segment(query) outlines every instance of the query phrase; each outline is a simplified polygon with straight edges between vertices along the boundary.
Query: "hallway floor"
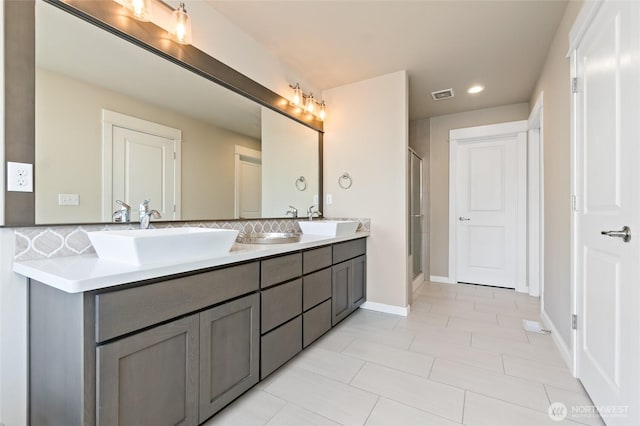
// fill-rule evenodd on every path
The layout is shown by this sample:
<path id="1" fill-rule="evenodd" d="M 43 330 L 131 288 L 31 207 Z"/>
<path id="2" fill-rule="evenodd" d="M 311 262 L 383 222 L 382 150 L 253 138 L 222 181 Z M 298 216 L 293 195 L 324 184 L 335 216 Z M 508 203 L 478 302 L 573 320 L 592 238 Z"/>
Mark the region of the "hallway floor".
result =
<path id="1" fill-rule="evenodd" d="M 511 426 L 571 424 L 603 425 L 601 419 L 588 414 L 572 414 L 572 408 L 590 407 L 592 404 L 579 382 L 571 376 L 550 336 L 524 332 L 521 319 L 540 321 L 538 299 L 509 290 L 478 286 L 424 283 L 415 294 L 410 314 L 407 318 L 360 309 L 286 365 L 210 420 L 206 425 L 270 425 L 403 425 L 470 425 Z M 547 410 L 552 402 L 562 402 L 569 411 L 565 422 L 552 421 Z"/>

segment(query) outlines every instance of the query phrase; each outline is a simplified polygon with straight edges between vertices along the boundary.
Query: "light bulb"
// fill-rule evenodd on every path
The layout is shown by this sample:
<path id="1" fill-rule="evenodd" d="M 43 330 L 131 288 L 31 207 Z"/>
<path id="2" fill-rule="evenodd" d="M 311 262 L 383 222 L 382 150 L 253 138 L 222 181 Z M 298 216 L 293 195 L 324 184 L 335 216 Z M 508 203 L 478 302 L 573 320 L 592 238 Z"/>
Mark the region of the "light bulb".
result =
<path id="1" fill-rule="evenodd" d="M 151 21 L 151 9 L 150 0 L 129 0 L 124 4 L 125 8 L 129 10 L 131 15 L 136 19 L 142 21 Z"/>
<path id="2" fill-rule="evenodd" d="M 318 116 L 318 118 L 323 122 L 326 117 L 326 106 L 324 101 L 322 101 L 320 105 L 320 110 Z"/>
<path id="3" fill-rule="evenodd" d="M 310 113 L 313 113 L 315 109 L 315 102 L 314 98 L 312 94 L 311 93 L 307 99 L 306 110 L 306 111 Z"/>
<path id="4" fill-rule="evenodd" d="M 184 3 L 180 3 L 179 7 L 173 12 L 174 22 L 174 26 L 172 30 L 172 34 L 177 42 L 181 44 L 191 44 L 191 24 L 190 19 L 187 13 Z"/>
<path id="5" fill-rule="evenodd" d="M 299 106 L 301 103 L 303 98 L 301 89 L 298 83 L 297 82 L 294 88 L 294 92 L 292 102 L 294 105 Z"/>

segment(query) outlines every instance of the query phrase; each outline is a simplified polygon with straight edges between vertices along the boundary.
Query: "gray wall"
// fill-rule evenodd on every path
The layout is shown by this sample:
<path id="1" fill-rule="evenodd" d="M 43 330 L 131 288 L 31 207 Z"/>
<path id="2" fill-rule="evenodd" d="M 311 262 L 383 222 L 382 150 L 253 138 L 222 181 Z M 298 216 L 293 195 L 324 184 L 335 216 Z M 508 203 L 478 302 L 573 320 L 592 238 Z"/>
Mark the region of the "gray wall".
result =
<path id="1" fill-rule="evenodd" d="M 559 26 L 531 99 L 531 107 L 543 92 L 543 97 L 544 191 L 544 287 L 543 291 L 544 311 L 552 322 L 567 347 L 571 348 L 571 330 L 570 325 L 571 303 L 571 222 L 570 199 L 571 194 L 570 121 L 570 61 L 566 57 L 569 47 L 569 32 L 582 5 L 580 1 L 571 1 Z"/>
<path id="2" fill-rule="evenodd" d="M 515 104 L 454 114 L 432 117 L 430 121 L 430 172 L 429 181 L 431 182 L 430 191 L 430 275 L 438 277 L 448 277 L 449 226 L 448 222 L 449 210 L 449 131 L 453 129 L 500 123 L 527 119 L 529 114 L 529 105 L 525 103 Z"/>

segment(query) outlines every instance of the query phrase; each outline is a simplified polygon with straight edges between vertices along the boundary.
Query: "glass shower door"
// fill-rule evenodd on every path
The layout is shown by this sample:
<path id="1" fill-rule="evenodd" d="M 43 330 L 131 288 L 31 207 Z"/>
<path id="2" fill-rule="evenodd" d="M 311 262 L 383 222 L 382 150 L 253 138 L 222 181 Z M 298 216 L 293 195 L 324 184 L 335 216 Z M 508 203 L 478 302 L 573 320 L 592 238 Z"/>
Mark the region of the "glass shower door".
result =
<path id="1" fill-rule="evenodd" d="M 410 150 L 410 251 L 412 270 L 412 280 L 415 280 L 419 275 L 423 273 L 423 250 L 422 246 L 423 228 L 423 221 L 424 217 L 423 210 L 423 172 L 422 159 L 414 152 Z"/>

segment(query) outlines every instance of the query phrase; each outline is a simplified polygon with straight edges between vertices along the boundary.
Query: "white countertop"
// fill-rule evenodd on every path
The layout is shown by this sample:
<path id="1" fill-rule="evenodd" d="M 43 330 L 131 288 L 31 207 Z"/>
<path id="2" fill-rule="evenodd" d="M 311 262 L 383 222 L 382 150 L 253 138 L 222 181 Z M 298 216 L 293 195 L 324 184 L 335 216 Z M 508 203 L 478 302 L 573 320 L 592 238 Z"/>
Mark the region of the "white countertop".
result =
<path id="1" fill-rule="evenodd" d="M 369 232 L 359 232 L 352 235 L 337 237 L 303 234 L 300 242 L 284 244 L 261 245 L 243 244 L 235 243 L 228 255 L 219 257 L 172 264 L 152 264 L 140 266 L 99 259 L 96 254 L 82 255 L 65 257 L 14 262 L 13 267 L 14 272 L 69 293 L 77 293 L 100 289 L 122 284 L 150 279 L 240 262 L 271 256 L 369 236 Z"/>

